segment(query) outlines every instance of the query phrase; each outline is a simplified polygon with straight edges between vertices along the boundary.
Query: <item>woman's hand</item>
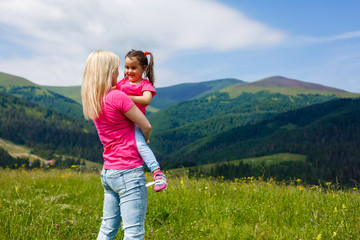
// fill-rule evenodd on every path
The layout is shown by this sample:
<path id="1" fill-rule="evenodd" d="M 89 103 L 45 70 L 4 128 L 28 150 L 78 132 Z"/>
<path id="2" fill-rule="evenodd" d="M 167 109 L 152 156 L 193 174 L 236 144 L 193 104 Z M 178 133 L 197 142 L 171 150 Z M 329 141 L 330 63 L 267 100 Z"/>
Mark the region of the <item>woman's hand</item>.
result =
<path id="1" fill-rule="evenodd" d="M 139 126 L 144 136 L 145 140 L 145 141 L 148 145 L 150 143 L 149 138 L 150 140 L 151 130 L 151 125 L 150 123 L 143 113 L 139 110 L 135 104 L 124 114 L 129 120 L 131 120 L 132 121 Z"/>

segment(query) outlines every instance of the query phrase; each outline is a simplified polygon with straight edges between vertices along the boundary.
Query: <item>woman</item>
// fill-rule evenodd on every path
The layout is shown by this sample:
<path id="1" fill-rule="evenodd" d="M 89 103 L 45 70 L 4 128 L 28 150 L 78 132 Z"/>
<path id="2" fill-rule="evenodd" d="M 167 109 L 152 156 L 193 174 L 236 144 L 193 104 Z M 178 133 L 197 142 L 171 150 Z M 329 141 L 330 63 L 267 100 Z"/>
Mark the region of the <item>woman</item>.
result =
<path id="1" fill-rule="evenodd" d="M 105 148 L 103 154 L 104 160 L 103 169 L 101 175 L 101 180 L 105 191 L 103 210 L 103 216 L 99 234 L 97 239 L 114 239 L 118 231 L 121 222 L 123 223 L 124 239 L 143 239 L 145 231 L 144 226 L 147 203 L 147 191 L 145 185 L 146 184 L 143 167 L 144 162 L 138 152 L 134 135 L 135 123 L 139 126 L 143 134 L 146 141 L 149 141 L 151 130 L 151 126 L 148 120 L 125 93 L 117 90 L 111 90 L 113 86 L 116 86 L 119 73 L 120 60 L 118 56 L 111 52 L 98 50 L 90 54 L 87 60 L 84 73 L 81 92 L 84 115 L 86 119 L 92 119 L 97 129 L 100 140 Z"/>

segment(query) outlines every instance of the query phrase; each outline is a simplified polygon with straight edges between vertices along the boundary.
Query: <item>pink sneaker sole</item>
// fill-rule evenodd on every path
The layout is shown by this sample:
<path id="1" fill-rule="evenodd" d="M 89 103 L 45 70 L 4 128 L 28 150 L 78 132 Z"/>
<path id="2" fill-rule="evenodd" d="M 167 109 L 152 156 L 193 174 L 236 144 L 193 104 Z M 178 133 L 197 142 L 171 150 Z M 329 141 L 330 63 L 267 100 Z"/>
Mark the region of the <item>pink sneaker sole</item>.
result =
<path id="1" fill-rule="evenodd" d="M 164 190 L 167 188 L 167 183 L 164 183 L 160 184 L 156 184 L 154 188 L 154 191 L 157 192 Z"/>

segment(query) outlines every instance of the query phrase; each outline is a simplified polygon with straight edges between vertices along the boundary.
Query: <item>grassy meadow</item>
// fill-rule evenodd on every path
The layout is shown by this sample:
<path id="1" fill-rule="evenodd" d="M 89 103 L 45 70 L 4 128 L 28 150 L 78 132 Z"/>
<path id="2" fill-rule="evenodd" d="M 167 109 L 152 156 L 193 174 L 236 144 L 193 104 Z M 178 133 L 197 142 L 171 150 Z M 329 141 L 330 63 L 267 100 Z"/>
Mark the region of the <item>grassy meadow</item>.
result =
<path id="1" fill-rule="evenodd" d="M 204 177 L 197 179 L 190 179 L 185 176 L 176 177 L 168 172 L 169 186 L 165 192 L 155 193 L 152 187 L 148 188 L 149 196 L 145 239 L 317 239 L 360 239 L 360 193 L 358 189 L 342 189 L 329 181 L 324 187 L 303 185 L 300 179 L 285 183 L 255 179 L 251 177 L 229 181 Z M 101 223 L 103 194 L 99 173 L 89 173 L 70 170 L 57 170 L 53 169 L 28 171 L 20 170 L 0 170 L 0 239 L 95 239 Z M 123 234 L 120 230 L 116 239 L 123 239 Z M 147 175 L 149 182 L 152 176 Z"/>

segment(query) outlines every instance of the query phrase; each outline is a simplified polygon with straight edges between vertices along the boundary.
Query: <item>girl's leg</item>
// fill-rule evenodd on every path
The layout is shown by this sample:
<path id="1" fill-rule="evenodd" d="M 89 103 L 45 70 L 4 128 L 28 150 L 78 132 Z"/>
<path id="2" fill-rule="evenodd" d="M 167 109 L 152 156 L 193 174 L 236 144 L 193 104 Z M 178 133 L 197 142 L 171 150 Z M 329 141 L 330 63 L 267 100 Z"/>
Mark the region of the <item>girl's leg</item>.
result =
<path id="1" fill-rule="evenodd" d="M 135 125 L 135 138 L 137 146 L 139 153 L 147 166 L 150 170 L 152 172 L 157 169 L 160 169 L 159 163 L 157 161 L 155 156 L 152 151 L 148 145 L 145 141 L 144 137 L 138 125 Z"/>

